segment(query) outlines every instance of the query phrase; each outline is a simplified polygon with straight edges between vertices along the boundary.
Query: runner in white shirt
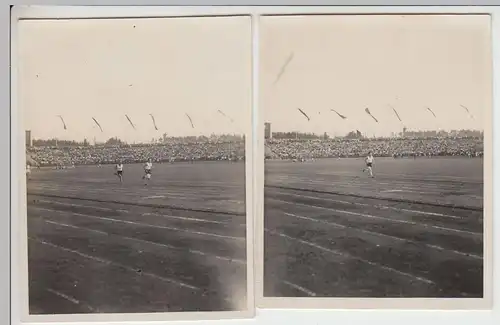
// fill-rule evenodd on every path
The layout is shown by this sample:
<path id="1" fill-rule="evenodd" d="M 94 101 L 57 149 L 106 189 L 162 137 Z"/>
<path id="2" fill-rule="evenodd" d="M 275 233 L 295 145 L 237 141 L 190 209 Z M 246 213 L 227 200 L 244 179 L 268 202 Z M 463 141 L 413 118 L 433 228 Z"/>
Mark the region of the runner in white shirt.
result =
<path id="1" fill-rule="evenodd" d="M 151 179 L 152 163 L 150 158 L 145 164 L 144 166 L 145 176 L 144 174 L 143 178 L 145 181 L 145 185 L 148 185 L 148 181 Z"/>
<path id="2" fill-rule="evenodd" d="M 369 173 L 370 177 L 374 177 L 373 174 L 373 170 L 372 170 L 374 158 L 371 152 L 369 152 L 367 157 L 365 159 L 366 164 L 366 168 L 363 169 L 363 172 L 368 171 Z"/>
<path id="3" fill-rule="evenodd" d="M 30 178 L 31 172 L 31 166 L 28 164 L 26 164 L 26 177 L 29 181 Z"/>
<path id="4" fill-rule="evenodd" d="M 115 173 L 118 177 L 120 181 L 121 184 L 123 181 L 123 164 L 120 162 L 118 162 L 115 167 L 116 171 L 116 173 Z"/>

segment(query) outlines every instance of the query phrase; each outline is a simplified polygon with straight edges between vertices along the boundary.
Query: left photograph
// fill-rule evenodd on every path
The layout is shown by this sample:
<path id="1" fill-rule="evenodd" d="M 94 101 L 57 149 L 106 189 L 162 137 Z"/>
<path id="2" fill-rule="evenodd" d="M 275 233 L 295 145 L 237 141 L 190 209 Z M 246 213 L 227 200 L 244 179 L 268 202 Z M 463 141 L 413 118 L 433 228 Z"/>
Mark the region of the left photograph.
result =
<path id="1" fill-rule="evenodd" d="M 19 141 L 25 142 L 25 150 L 18 148 L 27 162 L 19 180 L 26 189 L 19 217 L 23 243 L 21 279 L 29 293 L 29 315 L 248 311 L 253 305 L 249 298 L 249 262 L 247 226 L 248 208 L 247 165 L 251 126 L 252 68 L 251 18 L 246 16 L 197 17 L 90 19 L 20 19 L 17 23 L 13 93 L 17 103 Z"/>

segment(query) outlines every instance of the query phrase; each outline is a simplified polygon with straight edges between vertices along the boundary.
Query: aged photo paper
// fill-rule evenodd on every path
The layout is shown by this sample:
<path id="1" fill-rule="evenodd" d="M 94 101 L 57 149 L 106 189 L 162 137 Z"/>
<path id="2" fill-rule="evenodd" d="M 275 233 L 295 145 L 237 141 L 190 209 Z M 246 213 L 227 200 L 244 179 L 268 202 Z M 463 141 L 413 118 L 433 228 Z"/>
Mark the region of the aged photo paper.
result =
<path id="1" fill-rule="evenodd" d="M 248 248 L 251 243 L 247 230 L 249 214 L 249 166 L 246 162 L 250 148 L 252 77 L 251 16 L 181 17 L 155 18 L 21 19 L 16 23 L 13 93 L 17 101 L 18 139 L 23 139 L 19 158 L 23 167 L 20 177 L 24 190 L 19 218 L 21 233 L 21 288 L 23 292 L 23 316 L 32 321 L 77 321 L 123 319 L 202 319 L 248 317 L 253 316 L 253 297 L 249 297 L 249 273 L 253 260 L 248 261 Z"/>
<path id="2" fill-rule="evenodd" d="M 492 45 L 489 15 L 368 15 L 325 15 L 262 16 L 259 25 L 259 111 L 263 131 L 259 135 L 264 143 L 263 219 L 257 230 L 261 244 L 260 271 L 262 275 L 260 307 L 319 308 L 363 308 L 478 309 L 491 308 L 491 237 L 491 187 Z"/>

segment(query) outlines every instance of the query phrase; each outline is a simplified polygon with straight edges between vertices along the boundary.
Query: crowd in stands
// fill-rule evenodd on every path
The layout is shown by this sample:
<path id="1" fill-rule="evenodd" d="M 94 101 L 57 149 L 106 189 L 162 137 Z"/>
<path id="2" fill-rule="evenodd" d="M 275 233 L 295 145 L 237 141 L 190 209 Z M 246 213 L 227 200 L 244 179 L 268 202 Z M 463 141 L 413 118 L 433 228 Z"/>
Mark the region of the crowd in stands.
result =
<path id="1" fill-rule="evenodd" d="M 366 156 L 369 151 L 376 157 L 382 157 L 457 156 L 479 157 L 483 155 L 483 139 L 479 137 L 435 137 L 431 138 L 391 138 L 369 139 L 266 139 L 266 159 L 301 160 L 315 158 L 341 158 Z M 113 164 L 119 161 L 126 164 L 144 162 L 151 158 L 153 162 L 204 161 L 237 161 L 244 160 L 245 154 L 245 141 L 228 141 L 222 142 L 208 141 L 187 142 L 177 142 L 149 145 L 93 146 L 48 146 L 32 147 L 28 149 L 27 154 L 41 166 L 59 166 L 98 164 Z"/>
<path id="2" fill-rule="evenodd" d="M 301 159 L 320 158 L 361 157 L 366 156 L 370 151 L 376 157 L 392 157 L 396 158 L 400 157 L 439 156 L 460 156 L 477 157 L 483 155 L 483 137 L 433 137 L 431 138 L 398 138 L 360 139 L 310 139 L 306 140 L 296 139 L 268 139 L 266 142 L 266 158 L 271 159 Z"/>
<path id="3" fill-rule="evenodd" d="M 244 141 L 224 142 L 205 141 L 199 142 L 184 143 L 176 142 L 154 145 L 88 146 L 56 146 L 33 147 L 28 149 L 27 154 L 41 166 L 62 166 L 98 164 L 114 164 L 120 161 L 125 164 L 130 163 L 143 163 L 150 159 L 155 162 L 200 161 L 198 160 L 209 161 L 236 161 L 244 159 L 245 147 Z"/>

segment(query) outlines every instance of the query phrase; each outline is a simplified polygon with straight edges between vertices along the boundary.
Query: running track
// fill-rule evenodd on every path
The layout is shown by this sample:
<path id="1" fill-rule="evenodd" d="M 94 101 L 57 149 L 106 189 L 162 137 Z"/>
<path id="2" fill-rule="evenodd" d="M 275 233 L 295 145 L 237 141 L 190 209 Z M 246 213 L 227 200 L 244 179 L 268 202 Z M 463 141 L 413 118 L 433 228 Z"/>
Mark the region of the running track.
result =
<path id="1" fill-rule="evenodd" d="M 272 297 L 483 297 L 483 176 L 482 159 L 449 158 L 379 159 L 374 164 L 376 179 L 371 179 L 361 173 L 363 161 L 359 159 L 328 159 L 302 163 L 266 161 L 265 206 L 265 229 L 264 296 Z"/>
<path id="2" fill-rule="evenodd" d="M 148 187 L 143 186 L 141 165 L 125 165 L 124 183 L 121 187 L 111 166 L 85 166 L 62 170 L 33 170 L 32 178 L 28 183 L 28 229 L 30 314 L 104 313 L 190 311 L 222 311 L 246 309 L 246 249 L 244 163 L 202 163 L 156 164 L 152 181 Z"/>

